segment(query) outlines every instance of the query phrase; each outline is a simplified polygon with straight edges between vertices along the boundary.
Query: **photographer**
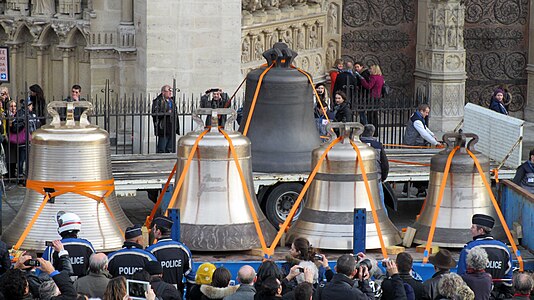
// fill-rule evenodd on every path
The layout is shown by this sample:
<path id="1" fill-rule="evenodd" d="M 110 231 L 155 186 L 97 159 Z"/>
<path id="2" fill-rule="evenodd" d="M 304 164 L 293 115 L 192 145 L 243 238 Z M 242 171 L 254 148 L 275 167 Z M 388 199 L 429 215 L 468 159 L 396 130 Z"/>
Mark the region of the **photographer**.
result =
<path id="1" fill-rule="evenodd" d="M 336 264 L 335 269 L 337 273 L 333 276 L 332 280 L 323 287 L 319 287 L 314 298 L 318 300 L 353 299 L 374 299 L 374 294 L 368 282 L 369 276 L 368 266 L 371 263 L 363 257 L 359 256 L 359 262 L 357 263 L 352 255 L 346 254 L 339 257 Z"/>
<path id="2" fill-rule="evenodd" d="M 219 108 L 229 108 L 231 103 L 230 104 L 229 98 L 227 93 L 223 92 L 223 90 L 219 88 L 213 88 L 207 90 L 200 100 L 200 108 L 210 108 L 214 109 Z M 226 116 L 219 116 L 219 126 L 223 126 L 226 121 Z M 211 126 L 211 118 L 208 116 L 206 120 L 206 126 Z M 211 99 L 209 98 L 211 93 Z"/>
<path id="3" fill-rule="evenodd" d="M 387 259 L 383 261 L 383 265 L 386 269 L 388 277 L 382 281 L 382 289 L 383 293 L 381 299 L 386 300 L 397 300 L 408 299 L 404 285 L 404 284 L 399 274 L 395 261 Z M 408 284 L 410 292 L 411 298 L 412 299 L 416 298 L 414 296 L 413 289 Z"/>

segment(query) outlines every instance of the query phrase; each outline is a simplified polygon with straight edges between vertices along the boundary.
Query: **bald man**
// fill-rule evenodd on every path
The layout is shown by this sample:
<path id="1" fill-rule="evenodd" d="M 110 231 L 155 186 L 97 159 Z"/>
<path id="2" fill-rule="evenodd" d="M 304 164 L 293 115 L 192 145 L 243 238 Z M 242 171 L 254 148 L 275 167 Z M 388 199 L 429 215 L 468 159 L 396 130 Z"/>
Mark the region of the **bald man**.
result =
<path id="1" fill-rule="evenodd" d="M 107 270 L 108 266 L 108 257 L 103 253 L 95 253 L 90 256 L 89 261 L 89 274 L 76 280 L 74 283 L 74 287 L 78 293 L 82 293 L 86 295 L 90 298 L 103 298 L 103 296 L 109 281 L 109 274 Z"/>
<path id="2" fill-rule="evenodd" d="M 227 296 L 222 299 L 226 300 L 253 300 L 255 295 L 256 291 L 253 285 L 254 285 L 256 274 L 254 268 L 249 265 L 244 265 L 239 269 L 238 274 L 238 279 L 240 286 L 234 294 Z"/>

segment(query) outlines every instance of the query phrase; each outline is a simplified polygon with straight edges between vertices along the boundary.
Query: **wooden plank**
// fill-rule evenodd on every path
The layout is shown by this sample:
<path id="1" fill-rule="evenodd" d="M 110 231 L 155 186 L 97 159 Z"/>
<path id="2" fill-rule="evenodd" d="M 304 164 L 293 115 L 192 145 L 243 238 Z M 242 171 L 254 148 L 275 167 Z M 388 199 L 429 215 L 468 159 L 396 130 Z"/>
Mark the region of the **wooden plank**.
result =
<path id="1" fill-rule="evenodd" d="M 410 247 L 411 247 L 416 233 L 416 229 L 411 227 L 407 227 L 406 231 L 404 236 L 402 245 L 409 248 Z"/>

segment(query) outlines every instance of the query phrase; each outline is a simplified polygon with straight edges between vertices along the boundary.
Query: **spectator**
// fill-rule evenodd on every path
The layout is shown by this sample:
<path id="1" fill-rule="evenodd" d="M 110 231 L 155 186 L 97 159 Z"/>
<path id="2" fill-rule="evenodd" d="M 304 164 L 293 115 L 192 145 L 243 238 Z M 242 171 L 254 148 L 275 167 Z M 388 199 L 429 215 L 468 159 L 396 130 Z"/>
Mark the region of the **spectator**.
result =
<path id="1" fill-rule="evenodd" d="M 343 122 L 343 123 L 352 121 L 352 111 L 351 111 L 349 103 L 347 101 L 347 97 L 345 93 L 341 91 L 337 91 L 335 94 L 335 104 L 333 109 L 334 121 L 337 122 Z"/>
<path id="2" fill-rule="evenodd" d="M 34 298 L 40 298 L 40 286 L 45 282 L 49 281 L 53 281 L 48 274 L 43 272 L 35 266 L 30 266 L 29 261 L 32 260 L 32 256 L 27 252 L 26 254 L 20 257 L 15 264 L 14 268 L 19 269 L 25 272 L 26 277 L 29 284 L 30 292 Z M 62 268 L 62 272 L 68 274 L 72 274 L 72 268 L 68 252 L 64 250 L 63 246 L 59 240 L 52 241 L 52 246 L 59 254 L 59 259 L 58 263 Z M 37 257 L 34 253 L 33 258 Z"/>
<path id="3" fill-rule="evenodd" d="M 71 88 L 71 92 L 69 97 L 65 98 L 63 101 L 67 102 L 71 102 L 86 101 L 86 99 L 82 98 L 81 95 L 81 86 L 77 84 L 74 84 Z M 74 120 L 79 120 L 81 115 L 86 109 L 87 108 L 81 107 L 76 107 L 75 106 L 73 114 Z M 58 111 L 61 117 L 61 121 L 66 119 L 67 112 L 66 108 Z"/>
<path id="4" fill-rule="evenodd" d="M 487 253 L 483 248 L 479 247 L 475 247 L 468 252 L 466 259 L 467 268 L 466 273 L 461 275 L 462 278 L 469 287 L 474 293 L 476 300 L 485 300 L 489 299 L 491 294 L 492 288 L 492 279 L 490 275 L 484 271 L 489 262 Z"/>
<path id="5" fill-rule="evenodd" d="M 387 215 L 387 209 L 385 205 L 384 193 L 382 183 L 386 180 L 389 173 L 389 162 L 384 149 L 383 144 L 373 137 L 375 132 L 375 126 L 372 124 L 365 124 L 363 133 L 360 136 L 360 140 L 365 143 L 374 148 L 376 152 L 376 163 L 377 171 L 379 175 L 378 184 L 379 193 L 383 208 Z"/>
<path id="6" fill-rule="evenodd" d="M 37 84 L 34 84 L 29 87 L 30 92 L 29 93 L 29 98 L 34 105 L 34 109 L 37 116 L 38 117 L 41 124 L 44 125 L 46 124 L 46 102 L 42 88 Z"/>
<path id="7" fill-rule="evenodd" d="M 210 108 L 214 109 L 219 108 L 228 108 L 231 104 L 227 93 L 223 92 L 223 90 L 219 88 L 214 88 L 206 91 L 204 95 L 200 98 L 200 108 Z M 218 125 L 224 127 L 226 120 L 226 116 L 221 114 L 218 118 Z M 212 117 L 208 116 L 205 121 L 206 126 L 211 126 L 211 118 Z M 209 98 L 211 93 L 211 99 Z"/>
<path id="8" fill-rule="evenodd" d="M 314 263 L 315 249 L 312 248 L 308 240 L 302 237 L 297 237 L 292 244 L 289 253 L 286 257 L 286 262 L 282 266 L 282 270 L 289 284 L 288 285 L 289 291 L 295 288 L 298 283 L 304 281 L 302 272 L 299 272 L 299 267 L 309 267 L 314 274 L 314 280 L 312 284 L 317 283 L 318 275 L 318 268 Z M 288 293 L 285 289 L 283 294 Z"/>
<path id="9" fill-rule="evenodd" d="M 274 276 L 269 276 L 262 281 L 261 285 L 256 294 L 254 298 L 256 300 L 280 300 L 282 293 L 282 286 L 280 280 Z"/>
<path id="10" fill-rule="evenodd" d="M 85 276 L 89 265 L 89 258 L 95 251 L 91 243 L 84 239 L 78 238 L 78 233 L 81 229 L 81 220 L 77 214 L 61 211 L 57 213 L 58 232 L 62 238 L 61 243 L 70 256 L 72 264 L 72 271 L 71 276 L 81 277 Z M 57 270 L 61 271 L 64 270 L 59 257 L 62 254 L 57 252 L 56 248 L 48 246 L 44 251 L 43 258 L 51 262 Z"/>
<path id="11" fill-rule="evenodd" d="M 240 284 L 238 288 L 234 294 L 224 297 L 224 300 L 253 300 L 255 295 L 256 291 L 254 287 L 254 283 L 256 274 L 254 268 L 248 265 L 243 265 L 239 270 L 237 276 L 238 281 Z"/>
<path id="12" fill-rule="evenodd" d="M 316 122 L 316 126 L 318 131 L 321 136 L 326 136 L 326 125 L 328 121 L 326 117 L 327 115 L 330 120 L 329 111 L 329 106 L 330 100 L 324 83 L 318 83 L 315 87 L 319 99 L 314 95 L 315 104 L 314 111 L 314 117 Z"/>
<path id="13" fill-rule="evenodd" d="M 489 108 L 499 113 L 506 115 L 508 115 L 508 112 L 504 104 L 504 96 L 505 92 L 501 89 L 496 89 L 493 94 L 490 104 Z"/>
<path id="14" fill-rule="evenodd" d="M 9 90 L 8 88 L 4 86 L 5 87 L 0 87 L 0 101 L 2 101 L 4 105 L 8 103 L 7 102 L 11 101 L 10 95 L 9 94 Z"/>
<path id="15" fill-rule="evenodd" d="M 295 291 L 295 295 L 294 299 L 297 300 L 312 300 L 313 291 L 313 287 L 311 283 L 307 282 L 302 282 L 296 287 Z"/>
<path id="16" fill-rule="evenodd" d="M 27 156 L 29 153 L 29 149 L 27 149 L 27 143 L 30 147 L 31 134 L 40 127 L 40 122 L 36 115 L 33 111 L 33 103 L 31 99 L 27 99 L 25 108 L 24 106 L 17 111 L 14 121 L 10 129 L 12 134 L 20 134 L 17 139 L 18 149 L 18 178 L 25 177 L 28 171 Z"/>
<path id="17" fill-rule="evenodd" d="M 456 261 L 453 259 L 452 254 L 449 250 L 445 249 L 440 249 L 438 253 L 434 255 L 429 258 L 430 263 L 433 264 L 435 272 L 431 279 L 426 280 L 423 284 L 424 288 L 424 299 L 434 300 L 441 299 L 438 289 L 439 282 L 443 276 L 450 273 L 450 269 L 456 267 Z"/>
<path id="18" fill-rule="evenodd" d="M 511 298 L 513 296 L 512 291 L 512 257 L 509 249 L 503 242 L 496 240 L 491 236 L 491 231 L 495 223 L 494 217 L 482 214 L 475 214 L 472 218 L 472 225 L 470 230 L 473 237 L 473 241 L 468 242 L 461 252 L 459 260 L 457 273 L 463 276 L 467 271 L 467 253 L 472 249 L 476 247 L 483 247 L 487 253 L 489 262 L 484 270 L 489 273 L 493 279 L 504 279 L 503 281 L 495 282 L 492 293 L 497 297 Z"/>
<path id="19" fill-rule="evenodd" d="M 408 299 L 402 279 L 400 278 L 396 263 L 391 260 L 384 260 L 385 265 L 388 277 L 382 281 L 382 298 L 380 299 L 387 300 L 393 300 Z M 412 298 L 413 296 L 413 289 L 410 289 Z"/>
<path id="20" fill-rule="evenodd" d="M 200 289 L 203 295 L 201 298 L 203 300 L 210 300 L 208 299 L 217 300 L 221 300 L 225 297 L 234 294 L 239 286 L 230 286 L 231 274 L 228 269 L 222 267 L 218 267 L 214 272 L 212 277 L 212 281 L 210 285 L 205 284 L 201 285 Z"/>
<path id="21" fill-rule="evenodd" d="M 335 60 L 334 65 L 332 69 L 329 73 L 330 78 L 331 94 L 334 94 L 335 91 L 334 90 L 335 85 L 338 74 L 343 71 L 344 62 L 343 59 L 340 58 Z"/>
<path id="22" fill-rule="evenodd" d="M 60 272 L 54 269 L 53 265 L 48 261 L 41 258 L 37 258 L 40 264 L 38 268 L 49 275 L 52 279 L 55 284 L 55 286 L 45 281 L 44 285 L 39 288 L 40 295 L 40 299 L 45 300 L 49 299 L 56 300 L 68 300 L 76 298 L 77 294 L 67 272 Z"/>
<path id="23" fill-rule="evenodd" d="M 367 79 L 357 72 L 354 73 L 358 78 L 361 85 L 366 89 L 370 91 L 370 95 L 372 99 L 377 99 L 381 98 L 382 87 L 384 84 L 384 79 L 379 65 L 371 65 L 370 70 L 370 75 L 368 79 Z"/>
<path id="24" fill-rule="evenodd" d="M 173 221 L 167 217 L 161 216 L 154 219 L 152 229 L 154 236 L 158 241 L 157 243 L 147 248 L 146 250 L 152 253 L 160 263 L 163 269 L 163 281 L 168 283 L 177 285 L 178 291 L 182 292 L 184 289 L 183 281 L 184 277 L 190 280 L 190 274 L 192 270 L 193 261 L 191 252 L 185 245 L 170 238 L 171 229 L 173 225 Z"/>
<path id="25" fill-rule="evenodd" d="M 11 142 L 10 143 L 8 139 L 8 148 L 6 149 L 7 153 L 6 164 L 8 164 L 8 174 L 10 178 L 16 178 L 17 165 L 18 159 L 17 161 L 18 144 Z M 6 138 L 12 134 L 16 134 L 16 127 L 14 127 L 14 121 L 16 116 L 17 110 L 17 102 L 14 100 L 9 100 L 7 103 L 7 108 L 5 117 L 7 118 L 5 123 L 6 129 Z"/>
<path id="26" fill-rule="evenodd" d="M 463 299 L 461 300 L 473 299 L 474 295 L 465 284 L 460 276 L 455 273 L 450 273 L 443 275 L 438 284 L 438 290 L 440 295 L 443 295 L 439 299 Z M 461 298 L 456 297 L 460 294 L 465 295 Z M 464 296 L 468 296 L 467 298 Z"/>
<path id="27" fill-rule="evenodd" d="M 177 109 L 171 86 L 165 85 L 161 87 L 161 92 L 152 102 L 152 114 L 155 134 L 158 138 L 157 143 L 157 153 L 171 153 L 175 152 L 176 142 L 176 134 L 179 133 L 179 125 L 177 117 Z"/>
<path id="28" fill-rule="evenodd" d="M 502 89 L 504 92 L 504 96 L 503 103 L 507 111 L 509 111 L 509 107 L 512 101 L 512 95 L 509 88 L 508 84 L 501 84 L 496 88 L 498 89 Z"/>
<path id="29" fill-rule="evenodd" d="M 353 73 L 353 62 L 345 62 L 344 70 L 338 74 L 335 83 L 333 91 L 334 91 L 334 94 L 340 91 L 344 92 L 346 96 L 345 98 L 350 102 L 353 98 L 354 93 L 357 87 L 357 80 Z"/>
<path id="30" fill-rule="evenodd" d="M 19 300 L 32 299 L 29 288 L 29 285 L 25 275 L 22 270 L 16 269 L 9 269 L 0 279 L 0 290 L 5 298 L 11 300 Z"/>
<path id="31" fill-rule="evenodd" d="M 200 286 L 204 284 L 208 285 L 211 284 L 213 273 L 217 267 L 210 263 L 202 263 L 198 268 L 196 272 L 195 279 L 195 283 L 188 292 L 188 300 L 201 300 L 202 294 L 200 290 Z"/>
<path id="32" fill-rule="evenodd" d="M 529 193 L 534 194 L 534 147 L 529 153 L 529 158 L 522 164 L 517 168 L 516 173 L 512 181 L 516 184 L 527 190 Z"/>
<path id="33" fill-rule="evenodd" d="M 134 275 L 134 279 L 137 275 L 137 274 L 145 272 L 149 274 L 149 279 L 151 286 L 154 291 L 156 296 L 162 300 L 182 300 L 181 293 L 172 285 L 163 281 L 162 278 L 163 274 L 163 270 L 160 263 L 156 261 L 149 261 L 146 265 L 144 270 L 138 270 Z"/>
<path id="34" fill-rule="evenodd" d="M 527 299 L 532 299 L 530 295 L 534 288 L 534 282 L 530 274 L 526 273 L 517 273 L 513 278 L 514 300 Z"/>
<path id="35" fill-rule="evenodd" d="M 144 242 L 140 225 L 137 224 L 127 228 L 125 232 L 125 241 L 122 249 L 108 255 L 109 263 L 108 270 L 113 277 L 119 276 L 123 276 L 129 279 L 136 271 L 144 269 L 145 265 L 150 261 L 158 261 L 150 252 L 144 250 L 143 244 Z"/>
<path id="36" fill-rule="evenodd" d="M 127 294 L 126 284 L 126 280 L 123 276 L 119 276 L 114 278 L 110 280 L 105 290 L 102 300 L 119 300 L 128 299 Z M 156 298 L 153 290 L 150 288 L 146 293 L 146 300 L 155 300 Z"/>
<path id="37" fill-rule="evenodd" d="M 74 283 L 74 286 L 77 292 L 85 294 L 93 298 L 102 298 L 106 287 L 108 283 L 111 276 L 107 270 L 108 266 L 108 260 L 107 256 L 103 253 L 94 253 L 90 256 L 89 263 L 89 274 L 76 280 Z"/>
<path id="38" fill-rule="evenodd" d="M 374 299 L 374 294 L 370 287 L 368 280 L 369 278 L 369 272 L 366 266 L 360 265 L 358 269 L 353 255 L 346 254 L 339 257 L 335 269 L 337 273 L 333 276 L 332 280 L 323 287 L 319 287 L 314 298 L 318 300 L 351 299 L 355 300 L 360 299 Z"/>
<path id="39" fill-rule="evenodd" d="M 7 244 L 2 241 L 0 241 L 0 275 L 4 274 L 5 272 L 11 268 L 11 261 L 9 253 L 7 246 Z"/>
<path id="40" fill-rule="evenodd" d="M 410 285 L 413 288 L 414 292 L 415 299 L 423 299 L 424 293 L 424 288 L 422 282 L 415 280 L 411 274 L 413 262 L 412 256 L 409 253 L 403 252 L 398 254 L 396 258 L 396 262 L 401 280 L 405 283 Z"/>
<path id="41" fill-rule="evenodd" d="M 270 277 L 275 277 L 286 291 L 291 290 L 288 287 L 289 281 L 283 276 L 282 272 L 275 262 L 271 260 L 264 260 L 257 270 L 256 279 L 254 286 L 258 295 L 263 285 L 263 281 Z"/>

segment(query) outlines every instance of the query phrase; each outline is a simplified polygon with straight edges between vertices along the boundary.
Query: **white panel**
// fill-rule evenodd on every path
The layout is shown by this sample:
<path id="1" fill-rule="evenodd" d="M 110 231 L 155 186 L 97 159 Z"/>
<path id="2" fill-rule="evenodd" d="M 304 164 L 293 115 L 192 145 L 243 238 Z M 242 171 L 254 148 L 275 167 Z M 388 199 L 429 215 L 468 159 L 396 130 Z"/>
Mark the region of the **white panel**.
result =
<path id="1" fill-rule="evenodd" d="M 487 108 L 470 103 L 465 106 L 463 130 L 466 133 L 474 133 L 479 136 L 479 140 L 475 147 L 475 149 L 481 152 L 497 162 L 501 162 L 509 152 L 518 139 L 523 136 L 523 127 L 524 121 L 513 117 L 498 113 Z M 505 163 L 505 166 L 515 168 L 521 164 L 522 150 L 522 141 L 515 149 Z"/>

